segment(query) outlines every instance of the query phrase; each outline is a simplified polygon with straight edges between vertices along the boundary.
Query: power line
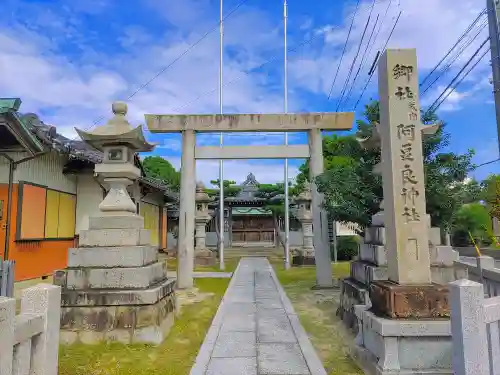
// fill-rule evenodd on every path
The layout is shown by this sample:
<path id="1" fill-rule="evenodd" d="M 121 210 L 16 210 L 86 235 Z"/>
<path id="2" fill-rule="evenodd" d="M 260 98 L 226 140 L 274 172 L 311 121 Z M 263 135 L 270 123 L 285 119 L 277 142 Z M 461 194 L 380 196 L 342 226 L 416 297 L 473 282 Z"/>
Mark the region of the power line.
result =
<path id="1" fill-rule="evenodd" d="M 220 23 L 228 18 L 232 15 L 242 6 L 250 0 L 243 0 L 234 8 L 220 21 L 213 28 L 207 32 L 200 38 L 192 44 L 183 52 L 176 58 L 163 68 L 151 78 L 142 84 L 130 95 L 126 99 L 126 101 L 130 100 L 142 90 L 148 86 L 157 78 L 170 68 L 178 61 L 188 53 L 195 47 L 210 35 L 211 33 L 220 28 Z M 86 131 L 94 126 L 99 122 L 105 118 L 105 116 L 101 116 L 100 118 L 94 121 L 92 125 L 84 129 Z M 77 139 L 75 137 L 73 140 Z"/>
<path id="2" fill-rule="evenodd" d="M 364 65 L 365 60 L 367 55 L 367 52 L 371 42 L 375 30 L 378 23 L 379 18 L 378 14 L 369 38 L 364 52 L 359 66 L 352 83 L 348 92 L 345 99 L 344 103 L 347 104 L 350 98 L 353 89 L 359 76 L 361 70 Z"/>
<path id="3" fill-rule="evenodd" d="M 353 18 L 352 19 L 351 23 L 345 43 L 343 49 L 336 73 L 329 92 L 328 99 L 329 100 L 331 96 L 333 88 L 335 84 L 343 59 L 348 43 L 352 30 L 354 23 L 358 10 L 360 2 L 360 0 L 358 0 L 357 3 Z"/>
<path id="4" fill-rule="evenodd" d="M 457 74 L 447 86 L 439 96 L 428 109 L 427 112 L 433 112 L 435 111 L 434 107 L 441 99 L 447 92 L 453 84 L 455 84 L 459 77 L 465 70 L 476 56 L 478 55 L 483 46 L 488 42 L 489 38 L 488 36 L 483 42 Z"/>
<path id="5" fill-rule="evenodd" d="M 469 69 L 465 74 L 465 75 L 460 78 L 456 83 L 446 94 L 440 101 L 433 109 L 433 112 L 435 112 L 451 94 L 470 73 L 479 63 L 485 56 L 490 50 L 490 48 L 488 48 L 481 56 Z"/>
<path id="6" fill-rule="evenodd" d="M 260 69 L 267 65 L 268 65 L 283 57 L 282 51 L 280 49 L 280 53 L 275 55 L 261 64 L 251 69 L 251 71 L 242 71 L 240 77 L 234 78 L 233 80 L 223 83 L 223 88 L 237 81 L 243 77 L 250 75 L 252 71 Z M 178 112 L 182 109 L 196 102 L 202 98 L 215 92 L 220 89 L 218 87 L 199 95 L 199 96 L 179 106 L 172 110 L 172 112 Z M 316 39 L 323 35 L 319 33 L 315 33 L 314 35 L 309 38 L 305 39 L 296 46 L 292 48 L 288 48 L 288 52 L 294 52 L 298 50 L 302 47 L 311 43 Z M 384 2 L 382 0 L 377 0 L 376 3 Z M 356 15 L 355 13 L 352 17 L 354 19 Z"/>
<path id="7" fill-rule="evenodd" d="M 375 70 L 378 65 L 378 60 L 380 55 L 380 51 L 379 50 L 374 61 L 373 68 L 369 74 L 369 78 L 368 78 L 364 87 L 355 105 L 353 110 L 357 110 L 356 109 L 360 102 L 373 76 Z M 399 21 L 402 13 L 402 11 L 400 11 L 390 33 L 382 50 L 384 52 L 390 40 Z"/>
<path id="8" fill-rule="evenodd" d="M 374 38 L 374 42 L 370 47 L 367 57 L 370 56 L 371 53 L 374 45 L 377 40 L 383 25 L 385 21 L 389 10 L 393 0 L 390 0 L 386 9 L 384 15 L 380 24 L 378 28 Z"/>
<path id="9" fill-rule="evenodd" d="M 342 89 L 340 97 L 336 108 L 336 112 L 337 112 L 341 104 L 349 81 L 353 71 L 353 69 L 359 55 L 364 38 L 365 37 L 368 26 L 371 19 L 371 15 L 370 15 L 365 25 L 357 50 L 351 65 L 349 71 L 348 75 Z"/>
<path id="10" fill-rule="evenodd" d="M 454 56 L 446 65 L 437 77 L 425 88 L 421 94 L 422 95 L 426 93 L 436 82 L 448 72 L 451 67 L 455 62 L 462 54 L 472 43 L 480 34 L 487 24 L 487 22 L 484 22 L 480 27 L 476 34 L 463 45 L 460 49 Z"/>
<path id="11" fill-rule="evenodd" d="M 486 14 L 486 8 L 484 8 L 476 18 L 468 27 L 455 43 L 445 55 L 432 70 L 422 81 L 419 86 L 422 86 L 427 80 L 439 67 L 444 61 L 465 37 L 472 29 L 482 16 Z"/>
<path id="12" fill-rule="evenodd" d="M 471 171 L 483 166 L 484 166 L 495 163 L 499 161 L 500 161 L 500 158 L 486 162 L 483 163 L 476 166 L 474 167 L 476 168 L 471 169 Z"/>
<path id="13" fill-rule="evenodd" d="M 213 93 L 219 89 L 217 88 L 206 92 L 200 95 L 194 99 L 174 109 L 173 112 L 177 112 L 182 109 L 190 105 L 204 97 Z M 293 48 L 288 49 L 288 52 L 294 52 L 303 46 L 309 44 L 321 35 L 318 33 L 307 39 L 302 41 L 300 44 Z M 254 70 L 260 69 L 265 66 L 283 57 L 281 52 L 280 54 L 275 55 L 261 64 L 251 69 Z M 227 82 L 222 86 L 224 87 L 237 81 L 243 77 L 241 76 Z M 242 70 L 242 74 L 247 76 L 252 72 L 250 71 L 246 72 Z"/>

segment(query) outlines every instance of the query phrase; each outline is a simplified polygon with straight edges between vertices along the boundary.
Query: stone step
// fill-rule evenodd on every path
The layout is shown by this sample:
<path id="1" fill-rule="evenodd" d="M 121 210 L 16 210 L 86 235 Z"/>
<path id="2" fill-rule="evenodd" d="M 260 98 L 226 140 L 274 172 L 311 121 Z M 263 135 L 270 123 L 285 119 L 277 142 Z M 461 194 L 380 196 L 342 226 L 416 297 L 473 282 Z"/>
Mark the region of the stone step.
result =
<path id="1" fill-rule="evenodd" d="M 363 243 L 360 247 L 360 260 L 369 262 L 379 266 L 387 266 L 387 255 L 385 247 L 381 245 L 376 245 L 367 243 Z"/>
<path id="2" fill-rule="evenodd" d="M 229 257 L 283 257 L 283 253 L 279 254 L 270 252 L 225 252 L 224 255 L 226 258 Z"/>
<path id="3" fill-rule="evenodd" d="M 103 216 L 89 217 L 89 230 L 102 229 L 144 229 L 144 217 L 137 215 L 109 215 L 107 216 Z"/>
<path id="4" fill-rule="evenodd" d="M 73 248 L 69 249 L 68 260 L 68 268 L 87 267 L 109 268 L 114 267 L 142 267 L 153 263 L 158 260 L 158 249 L 154 246 L 125 246 L 121 247 L 89 247 Z"/>
<path id="5" fill-rule="evenodd" d="M 150 231 L 145 229 L 91 229 L 80 231 L 79 238 L 79 247 L 104 247 L 133 246 L 150 245 Z"/>
<path id="6" fill-rule="evenodd" d="M 386 241 L 386 234 L 385 227 L 381 226 L 372 226 L 365 229 L 365 243 L 369 244 L 378 245 L 385 245 Z M 437 246 L 441 245 L 441 239 L 440 228 L 432 227 L 428 229 L 428 233 L 429 241 L 431 245 Z"/>
<path id="7" fill-rule="evenodd" d="M 176 310 L 175 280 L 164 280 L 147 289 L 141 290 L 96 290 L 80 291 L 62 290 L 61 322 L 59 336 L 62 344 L 71 344 L 79 342 L 86 344 L 94 344 L 109 341 L 116 341 L 126 344 L 143 343 L 157 345 L 161 344 L 167 336 L 174 322 Z"/>
<path id="8" fill-rule="evenodd" d="M 356 333 L 358 332 L 357 321 L 355 313 L 355 306 L 360 305 L 370 305 L 369 292 L 367 287 L 352 278 L 347 278 L 342 280 L 341 285 L 341 298 L 339 307 L 336 314 L 343 320 L 346 325 Z"/>
<path id="9" fill-rule="evenodd" d="M 355 261 L 351 263 L 350 272 L 350 276 L 357 281 L 362 284 L 367 285 L 372 282 L 378 280 L 387 280 L 388 276 L 387 267 L 380 267 L 372 263 L 364 261 Z"/>
<path id="10" fill-rule="evenodd" d="M 70 268 L 61 271 L 57 271 L 54 279 L 54 283 L 63 287 L 63 289 L 83 290 L 90 289 L 135 289 L 146 288 L 167 278 L 166 262 L 162 261 L 151 264 L 143 267 L 125 268 Z"/>

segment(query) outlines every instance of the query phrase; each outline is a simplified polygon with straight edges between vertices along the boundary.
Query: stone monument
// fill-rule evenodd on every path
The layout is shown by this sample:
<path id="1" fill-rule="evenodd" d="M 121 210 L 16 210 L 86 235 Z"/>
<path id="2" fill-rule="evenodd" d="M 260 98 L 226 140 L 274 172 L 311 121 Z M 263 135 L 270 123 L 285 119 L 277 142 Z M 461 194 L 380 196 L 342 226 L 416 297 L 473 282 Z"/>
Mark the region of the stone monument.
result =
<path id="1" fill-rule="evenodd" d="M 196 186 L 196 193 L 195 197 L 196 205 L 196 213 L 195 220 L 196 224 L 195 239 L 195 264 L 200 265 L 207 265 L 211 266 L 216 264 L 216 258 L 215 253 L 206 247 L 206 225 L 211 220 L 211 216 L 209 212 L 208 204 L 213 200 L 205 191 L 205 187 L 202 182 L 198 182 Z"/>
<path id="2" fill-rule="evenodd" d="M 82 140 L 103 153 L 103 162 L 95 165 L 95 172 L 110 189 L 99 207 L 101 212 L 99 216 L 89 218 L 89 229 L 80 232 L 79 248 L 69 249 L 67 270 L 55 272 L 54 282 L 62 287 L 61 338 L 62 343 L 93 343 L 101 341 L 117 341 L 125 343 L 145 343 L 160 344 L 168 333 L 174 321 L 175 309 L 175 280 L 167 279 L 166 262 L 158 260 L 158 251 L 150 242 L 150 231 L 144 229 L 144 218 L 137 214 L 136 207 L 126 188 L 140 178 L 140 171 L 133 163 L 135 152 L 150 151 L 155 147 L 144 139 L 142 127 L 132 128 L 126 119 L 127 107 L 125 103 L 115 102 L 112 107 L 114 116 L 106 125 L 96 128 L 92 133 L 76 129 Z"/>
<path id="3" fill-rule="evenodd" d="M 308 184 L 305 188 L 294 200 L 297 206 L 297 217 L 301 224 L 302 228 L 303 244 L 302 248 L 297 249 L 292 260 L 293 265 L 315 265 L 313 238 L 313 215 L 311 207 L 312 201 L 311 191 Z"/>
<path id="4" fill-rule="evenodd" d="M 380 124 L 378 128 L 381 144 L 381 170 L 383 179 L 385 239 L 385 244 L 388 280 L 377 280 L 370 283 L 369 296 L 371 305 L 361 305 L 355 307 L 359 330 L 356 339 L 356 356 L 368 374 L 452 374 L 452 347 L 447 286 L 431 283 L 431 258 L 429 244 L 429 220 L 426 210 L 420 111 L 418 91 L 419 87 L 416 60 L 416 51 L 412 49 L 386 50 L 379 62 L 379 74 Z"/>
<path id="5" fill-rule="evenodd" d="M 341 298 L 338 313 L 348 327 L 357 332 L 357 321 L 354 311 L 354 305 L 371 305 L 369 294 L 370 284 L 375 281 L 388 280 L 388 268 L 385 225 L 384 220 L 384 201 L 382 200 L 379 212 L 372 216 L 372 225 L 365 229 L 364 243 L 361 244 L 359 258 L 350 264 L 350 277 L 341 281 Z M 430 215 L 424 215 L 427 226 L 432 281 L 438 284 L 446 284 L 457 279 L 454 264 L 460 255 L 450 246 L 442 242 L 440 228 L 430 226 Z M 379 124 L 374 124 L 373 133 L 370 137 L 359 140 L 366 149 L 380 148 Z M 432 125 L 420 128 L 423 137 L 433 134 L 438 130 L 440 125 Z M 374 167 L 374 173 L 381 174 L 381 163 Z"/>

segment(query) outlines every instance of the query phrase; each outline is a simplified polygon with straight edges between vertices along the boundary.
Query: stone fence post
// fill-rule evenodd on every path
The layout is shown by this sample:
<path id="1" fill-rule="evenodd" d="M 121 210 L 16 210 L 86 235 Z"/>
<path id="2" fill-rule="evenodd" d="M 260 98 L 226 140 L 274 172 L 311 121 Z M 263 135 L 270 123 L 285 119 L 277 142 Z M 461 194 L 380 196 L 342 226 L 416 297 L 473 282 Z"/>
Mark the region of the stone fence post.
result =
<path id="1" fill-rule="evenodd" d="M 453 371 L 455 375 L 490 375 L 487 332 L 483 303 L 484 299 L 484 292 L 483 285 L 469 280 L 462 279 L 449 283 L 451 310 L 451 323 L 453 346 Z"/>
<path id="2" fill-rule="evenodd" d="M 40 284 L 23 290 L 21 302 L 21 311 L 19 315 L 15 314 L 16 301 L 12 298 L 0 297 L 0 375 L 23 375 L 27 374 L 42 375 L 58 375 L 58 362 L 60 315 L 61 288 L 50 284 Z"/>

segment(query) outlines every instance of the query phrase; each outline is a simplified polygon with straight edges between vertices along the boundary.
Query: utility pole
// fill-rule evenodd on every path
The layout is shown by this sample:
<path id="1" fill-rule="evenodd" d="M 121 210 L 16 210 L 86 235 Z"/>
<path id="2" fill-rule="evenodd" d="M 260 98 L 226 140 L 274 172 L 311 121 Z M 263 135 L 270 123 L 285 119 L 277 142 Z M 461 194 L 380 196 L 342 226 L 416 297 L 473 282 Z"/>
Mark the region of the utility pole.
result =
<path id="1" fill-rule="evenodd" d="M 493 89 L 495 105 L 498 141 L 500 151 L 500 53 L 500 42 L 499 25 L 498 21 L 500 13 L 500 0 L 487 0 L 487 10 L 489 30 L 491 53 L 491 59 L 493 82 Z"/>

